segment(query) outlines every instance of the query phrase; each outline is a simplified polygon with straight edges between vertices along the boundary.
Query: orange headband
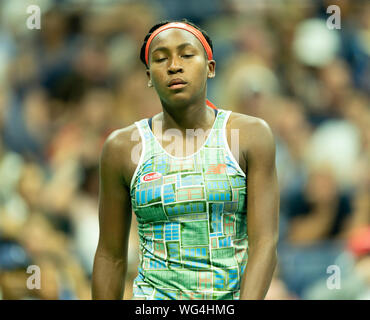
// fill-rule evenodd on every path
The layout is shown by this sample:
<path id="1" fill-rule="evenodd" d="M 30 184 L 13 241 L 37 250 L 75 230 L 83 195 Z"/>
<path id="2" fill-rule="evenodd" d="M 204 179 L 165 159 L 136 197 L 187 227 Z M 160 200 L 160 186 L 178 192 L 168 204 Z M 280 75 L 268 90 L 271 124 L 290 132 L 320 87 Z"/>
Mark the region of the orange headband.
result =
<path id="1" fill-rule="evenodd" d="M 185 30 L 191 33 L 195 36 L 196 36 L 203 46 L 207 54 L 208 60 L 212 60 L 213 54 L 212 56 L 212 51 L 207 41 L 201 32 L 192 26 L 185 23 L 179 22 L 172 22 L 162 26 L 154 31 L 149 38 L 146 45 L 145 50 L 145 60 L 147 65 L 148 65 L 149 57 L 149 48 L 150 44 L 154 38 L 156 36 L 161 32 L 168 29 L 173 28 L 177 28 Z"/>

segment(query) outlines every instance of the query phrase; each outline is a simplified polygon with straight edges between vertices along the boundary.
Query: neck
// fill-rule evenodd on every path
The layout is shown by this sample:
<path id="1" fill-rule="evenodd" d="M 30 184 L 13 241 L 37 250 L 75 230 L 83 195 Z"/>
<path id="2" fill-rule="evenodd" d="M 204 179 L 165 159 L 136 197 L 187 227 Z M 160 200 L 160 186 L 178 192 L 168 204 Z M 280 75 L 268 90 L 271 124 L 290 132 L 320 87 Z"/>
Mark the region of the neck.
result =
<path id="1" fill-rule="evenodd" d="M 188 129 L 209 129 L 212 125 L 214 121 L 214 113 L 212 109 L 206 105 L 206 100 L 204 96 L 203 98 L 198 101 L 196 101 L 185 106 L 170 106 L 163 102 L 162 103 L 163 111 L 156 120 L 161 121 L 161 123 L 163 130 L 172 129 L 177 129 L 184 132 Z"/>

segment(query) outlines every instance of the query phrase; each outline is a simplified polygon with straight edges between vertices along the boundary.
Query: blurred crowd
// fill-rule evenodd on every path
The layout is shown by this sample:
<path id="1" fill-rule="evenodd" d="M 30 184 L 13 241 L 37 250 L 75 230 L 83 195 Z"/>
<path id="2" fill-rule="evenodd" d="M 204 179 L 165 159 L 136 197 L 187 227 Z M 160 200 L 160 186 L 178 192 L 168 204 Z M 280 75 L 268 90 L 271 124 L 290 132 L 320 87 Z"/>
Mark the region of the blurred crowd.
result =
<path id="1" fill-rule="evenodd" d="M 274 133 L 276 144 L 276 160 L 280 189 L 280 238 L 278 250 L 279 263 L 266 299 L 370 299 L 370 2 L 359 0 L 301 0 L 214 0 L 90 1 L 22 0 L 24 1 L 0 1 L 0 299 L 90 299 L 92 265 L 99 234 L 98 218 L 99 160 L 102 144 L 110 132 L 162 111 L 160 101 L 152 88 L 148 88 L 144 65 L 139 61 L 139 51 L 143 40 L 150 27 L 162 20 L 186 18 L 205 29 L 213 41 L 217 74 L 208 84 L 208 98 L 219 107 L 261 118 L 268 122 Z M 130 237 L 129 264 L 124 299 L 132 297 L 132 282 L 137 274 L 138 258 L 136 221 L 133 215 Z M 35 3 L 41 7 L 41 29 L 28 29 L 26 23 L 28 17 L 27 6 Z M 25 272 L 30 265 L 38 265 L 41 271 L 41 288 L 31 290 L 25 285 L 31 274 Z M 340 29 L 329 29 L 327 7 L 336 4 L 340 10 Z"/>

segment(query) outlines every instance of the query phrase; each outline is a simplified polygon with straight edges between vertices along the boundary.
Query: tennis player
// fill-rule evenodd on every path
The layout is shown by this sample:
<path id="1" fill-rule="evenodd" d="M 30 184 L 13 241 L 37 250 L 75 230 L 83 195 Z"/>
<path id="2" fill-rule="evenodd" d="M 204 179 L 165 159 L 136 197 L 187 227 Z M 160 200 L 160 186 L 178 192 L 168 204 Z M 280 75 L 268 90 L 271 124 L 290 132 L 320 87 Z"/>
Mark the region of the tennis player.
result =
<path id="1" fill-rule="evenodd" d="M 148 83 L 158 94 L 163 110 L 149 119 L 143 119 L 125 128 L 117 130 L 110 135 L 104 145 L 100 162 L 100 179 L 99 212 L 100 235 L 94 262 L 92 285 L 92 299 L 122 299 L 124 293 L 128 259 L 128 244 L 132 211 L 136 216 L 138 224 L 140 259 L 137 276 L 134 281 L 132 299 L 154 300 L 173 299 L 223 300 L 228 299 L 265 299 L 277 261 L 279 194 L 275 162 L 275 146 L 273 134 L 268 124 L 262 119 L 215 107 L 207 98 L 207 79 L 215 76 L 215 64 L 212 42 L 207 33 L 188 20 L 171 22 L 167 21 L 153 26 L 145 38 L 141 51 L 141 59 L 146 68 Z M 139 143 L 141 152 L 137 162 L 132 156 Z M 238 148 L 230 148 L 237 136 Z M 139 142 L 134 137 L 140 137 Z"/>

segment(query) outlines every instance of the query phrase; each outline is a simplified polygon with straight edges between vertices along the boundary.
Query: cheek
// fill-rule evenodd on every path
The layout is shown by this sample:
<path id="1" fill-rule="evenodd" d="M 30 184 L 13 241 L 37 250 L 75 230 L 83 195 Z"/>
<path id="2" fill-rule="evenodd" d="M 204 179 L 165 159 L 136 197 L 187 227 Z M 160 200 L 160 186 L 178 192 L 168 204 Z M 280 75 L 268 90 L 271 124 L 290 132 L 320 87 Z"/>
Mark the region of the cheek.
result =
<path id="1" fill-rule="evenodd" d="M 194 78 L 194 82 L 199 89 L 202 90 L 203 90 L 205 85 L 206 85 L 207 81 L 207 70 L 203 68 L 199 69 L 198 69 Z"/>
<path id="2" fill-rule="evenodd" d="M 166 76 L 167 76 L 167 68 L 163 66 L 164 67 L 155 66 L 157 67 L 153 67 L 150 69 L 151 77 L 153 84 L 164 81 Z"/>
<path id="3" fill-rule="evenodd" d="M 200 58 L 199 60 L 201 61 L 197 61 L 195 60 L 194 62 L 190 63 L 191 72 L 194 82 L 201 83 L 205 82 L 207 79 L 207 66 Z"/>

